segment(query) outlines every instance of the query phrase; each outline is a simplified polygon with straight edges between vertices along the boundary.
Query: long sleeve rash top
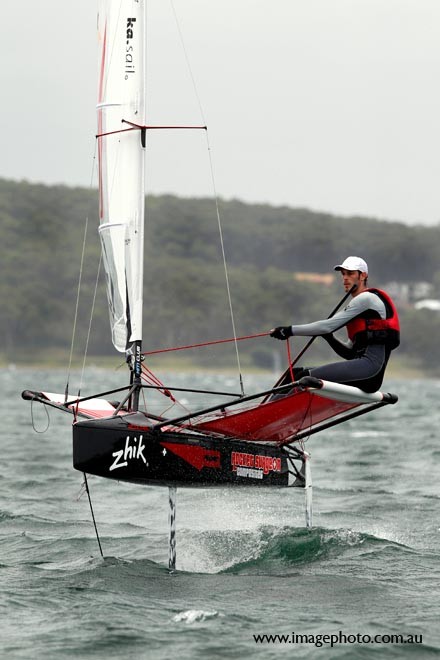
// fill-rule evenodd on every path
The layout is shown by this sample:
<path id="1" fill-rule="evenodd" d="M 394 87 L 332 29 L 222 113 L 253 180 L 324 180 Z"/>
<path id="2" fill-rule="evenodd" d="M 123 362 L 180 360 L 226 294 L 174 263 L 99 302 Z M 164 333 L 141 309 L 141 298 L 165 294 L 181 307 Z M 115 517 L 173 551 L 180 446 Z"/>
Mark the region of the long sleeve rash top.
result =
<path id="1" fill-rule="evenodd" d="M 292 330 L 293 336 L 322 336 L 329 335 L 343 327 L 351 320 L 368 310 L 376 311 L 382 319 L 386 319 L 386 310 L 385 305 L 378 295 L 368 291 L 364 291 L 353 298 L 345 308 L 330 318 L 306 324 L 298 325 L 292 325 Z M 345 347 L 350 348 L 352 344 L 349 339 Z"/>

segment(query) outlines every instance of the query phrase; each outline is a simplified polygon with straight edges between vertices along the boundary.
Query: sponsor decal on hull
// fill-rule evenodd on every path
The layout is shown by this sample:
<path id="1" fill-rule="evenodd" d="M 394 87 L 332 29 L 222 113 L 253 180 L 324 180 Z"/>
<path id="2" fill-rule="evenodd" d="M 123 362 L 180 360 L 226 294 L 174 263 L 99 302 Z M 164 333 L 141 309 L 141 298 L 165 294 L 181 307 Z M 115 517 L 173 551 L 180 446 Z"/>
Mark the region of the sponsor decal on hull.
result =
<path id="1" fill-rule="evenodd" d="M 231 453 L 231 461 L 232 471 L 236 472 L 237 476 L 252 478 L 261 479 L 270 472 L 274 472 L 281 473 L 281 458 L 270 456 L 257 454 L 257 455 L 235 451 Z"/>
<path id="2" fill-rule="evenodd" d="M 120 468 L 127 467 L 129 462 L 136 460 L 142 460 L 144 464 L 148 467 L 147 461 L 143 453 L 145 446 L 143 442 L 143 437 L 141 434 L 139 438 L 127 436 L 124 449 L 118 450 L 112 453 L 114 460 L 108 471 L 113 471 Z"/>
<path id="3" fill-rule="evenodd" d="M 248 478 L 258 479 L 262 480 L 263 478 L 263 471 L 259 469 L 248 468 L 237 466 L 235 471 L 236 471 L 237 476 Z"/>

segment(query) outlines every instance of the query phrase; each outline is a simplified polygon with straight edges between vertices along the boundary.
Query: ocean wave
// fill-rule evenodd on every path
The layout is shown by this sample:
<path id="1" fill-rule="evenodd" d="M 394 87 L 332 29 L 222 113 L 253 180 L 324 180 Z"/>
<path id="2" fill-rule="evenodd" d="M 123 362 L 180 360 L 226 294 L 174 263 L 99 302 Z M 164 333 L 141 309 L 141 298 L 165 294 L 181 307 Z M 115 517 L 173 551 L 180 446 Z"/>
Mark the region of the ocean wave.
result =
<path id="1" fill-rule="evenodd" d="M 305 566 L 329 559 L 338 559 L 348 553 L 368 553 L 389 551 L 390 545 L 395 550 L 408 548 L 395 541 L 351 529 L 313 528 L 309 529 L 286 526 L 282 527 L 265 525 L 251 530 L 212 530 L 201 532 L 180 530 L 177 548 L 177 564 L 178 572 L 193 574 L 245 573 L 249 572 L 292 573 Z"/>
<path id="2" fill-rule="evenodd" d="M 224 573 L 239 573 L 251 571 L 280 571 L 315 563 L 324 560 L 337 558 L 355 550 L 365 553 L 389 549 L 391 545 L 394 549 L 407 548 L 398 543 L 369 534 L 349 529 L 335 529 L 315 528 L 310 530 L 306 529 L 294 529 L 285 527 L 277 530 L 269 528 L 262 529 L 260 537 L 256 541 L 255 545 L 258 549 L 253 556 L 241 560 L 223 570 Z"/>

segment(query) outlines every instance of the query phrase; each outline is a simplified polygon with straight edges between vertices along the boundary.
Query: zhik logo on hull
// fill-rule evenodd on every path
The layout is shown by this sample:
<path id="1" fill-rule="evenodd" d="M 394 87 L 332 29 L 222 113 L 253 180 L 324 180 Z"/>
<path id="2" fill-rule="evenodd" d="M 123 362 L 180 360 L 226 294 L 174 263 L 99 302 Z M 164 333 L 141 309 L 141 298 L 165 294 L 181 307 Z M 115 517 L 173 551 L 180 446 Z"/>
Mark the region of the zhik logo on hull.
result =
<path id="1" fill-rule="evenodd" d="M 143 437 L 141 434 L 138 440 L 137 436 L 130 439 L 130 435 L 126 437 L 125 448 L 112 453 L 114 460 L 109 469 L 109 471 L 128 466 L 129 461 L 141 459 L 148 468 L 148 465 L 145 457 L 143 453 L 145 446 L 143 443 Z"/>

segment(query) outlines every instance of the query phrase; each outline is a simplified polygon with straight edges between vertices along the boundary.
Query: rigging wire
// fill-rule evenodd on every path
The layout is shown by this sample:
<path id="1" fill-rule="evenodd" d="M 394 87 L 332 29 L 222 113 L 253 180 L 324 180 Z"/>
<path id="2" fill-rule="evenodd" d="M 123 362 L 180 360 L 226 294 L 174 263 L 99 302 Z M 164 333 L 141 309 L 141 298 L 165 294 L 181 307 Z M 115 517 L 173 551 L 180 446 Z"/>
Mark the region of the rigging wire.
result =
<path id="1" fill-rule="evenodd" d="M 78 398 L 80 397 L 84 376 L 89 344 L 91 333 L 92 323 L 93 319 L 98 287 L 99 283 L 100 273 L 102 261 L 102 251 L 100 254 L 95 282 L 93 297 L 91 307 L 88 327 L 82 365 L 79 388 L 78 389 Z"/>
<path id="2" fill-rule="evenodd" d="M 291 381 L 293 382 L 294 380 L 294 374 L 292 360 L 291 354 L 290 339 L 288 338 L 286 343 L 287 345 L 287 356 Z"/>
<path id="3" fill-rule="evenodd" d="M 90 311 L 88 327 L 83 355 L 83 358 L 77 397 L 80 398 L 84 377 L 92 325 L 99 281 L 102 259 L 102 250 L 100 253 L 97 270 L 93 295 Z M 70 375 L 74 341 L 78 312 L 80 292 L 83 272 L 83 265 L 85 256 L 87 232 L 88 229 L 89 219 L 87 215 L 81 259 L 79 280 L 78 285 L 74 327 L 73 331 L 71 352 L 69 364 L 68 378 L 65 393 L 65 399 L 67 400 L 69 381 Z M 96 169 L 96 157 L 98 141 L 96 138 L 95 143 L 89 189 L 92 190 L 94 177 Z"/>
<path id="4" fill-rule="evenodd" d="M 105 558 L 103 553 L 99 535 L 93 509 L 88 483 L 87 477 L 86 473 L 83 473 L 84 479 L 84 485 L 88 498 L 91 514 L 93 523 L 98 544 L 100 553 L 102 558 Z"/>
<path id="5" fill-rule="evenodd" d="M 227 264 L 220 213 L 218 196 L 216 186 L 213 163 L 211 148 L 209 140 L 208 129 L 206 129 L 206 139 L 212 186 L 215 203 L 216 214 L 225 276 L 227 295 L 234 341 L 238 372 L 241 391 L 243 396 L 245 394 L 238 346 L 236 328 L 230 288 L 228 268 Z M 194 92 L 198 105 L 203 124 L 207 126 L 200 98 L 182 33 L 173 0 L 170 0 L 172 10 L 189 74 L 192 82 Z"/>
<path id="6" fill-rule="evenodd" d="M 146 381 L 158 387 L 158 391 L 159 391 L 166 396 L 170 398 L 173 403 L 176 403 L 176 399 L 169 390 L 165 387 L 161 381 L 145 364 L 142 364 L 142 371 L 141 378 Z"/>
<path id="7" fill-rule="evenodd" d="M 266 332 L 245 336 L 228 338 L 199 343 L 194 344 L 168 348 L 160 349 L 145 352 L 141 353 L 145 356 L 148 356 L 161 353 L 185 350 L 203 347 L 225 343 L 245 340 L 259 338 L 259 337 L 268 336 L 271 332 Z"/>
<path id="8" fill-rule="evenodd" d="M 175 9 L 173 0 L 170 0 L 170 4 L 171 6 L 179 37 L 185 60 L 188 70 L 189 75 L 191 79 L 194 92 L 195 96 L 199 109 L 203 124 L 206 126 L 206 122 L 204 113 L 200 97 L 198 91 L 195 79 L 190 62 L 189 56 L 188 55 L 178 17 Z"/>
<path id="9" fill-rule="evenodd" d="M 211 151 L 209 140 L 208 131 L 206 131 L 206 137 L 209 159 L 212 183 L 215 200 L 216 213 L 223 261 L 225 275 L 227 294 L 234 340 L 238 371 L 241 390 L 243 397 L 245 393 L 244 390 L 242 373 L 238 345 L 236 328 L 230 288 L 228 269 L 224 244 L 218 197 L 216 189 Z"/>
<path id="10" fill-rule="evenodd" d="M 83 270 L 86 250 L 89 220 L 88 214 L 85 219 L 83 241 L 80 262 L 75 308 L 70 351 L 65 390 L 65 403 L 67 402 L 69 390 L 69 386 L 72 366 L 74 346 L 75 342 L 80 299 L 83 275 Z M 96 157 L 96 139 L 92 161 L 92 166 L 90 178 L 89 190 L 92 190 L 94 176 Z"/>
<path id="11" fill-rule="evenodd" d="M 76 335 L 76 330 L 78 315 L 80 296 L 82 280 L 84 261 L 88 230 L 89 217 L 86 215 L 84 230 L 83 242 L 80 263 L 75 308 L 70 351 L 67 375 L 67 380 L 65 390 L 65 403 L 67 402 L 68 396 L 71 371 L 75 339 Z"/>
<path id="12" fill-rule="evenodd" d="M 290 339 L 288 338 L 286 343 L 287 345 L 287 351 L 288 369 L 290 374 L 291 382 L 294 382 L 294 371 L 293 367 L 295 363 L 295 359 L 293 362 L 292 360 L 290 344 Z M 313 394 L 309 392 L 309 399 L 308 404 L 305 410 L 303 418 L 299 427 L 302 428 L 306 419 L 307 415 L 310 414 L 310 429 L 313 423 L 312 410 L 312 406 Z M 302 439 L 298 442 L 304 453 L 305 451 L 304 443 L 310 438 L 308 436 L 306 439 Z"/>
<path id="13" fill-rule="evenodd" d="M 144 381 L 153 385 L 157 389 L 155 390 L 170 399 L 170 403 L 161 413 L 162 417 L 177 404 L 180 407 L 187 412 L 190 410 L 179 400 L 175 397 L 172 393 L 152 371 L 143 363 L 142 366 L 142 372 L 141 377 Z M 144 397 L 144 403 L 145 401 L 145 395 Z"/>
<path id="14" fill-rule="evenodd" d="M 49 413 L 46 406 L 43 406 L 46 413 L 47 419 L 47 424 L 45 428 L 40 430 L 36 428 L 33 409 L 33 405 L 35 398 L 36 397 L 32 397 L 31 400 L 31 421 L 34 432 L 41 434 L 45 433 L 49 428 L 50 426 L 50 418 Z"/>

